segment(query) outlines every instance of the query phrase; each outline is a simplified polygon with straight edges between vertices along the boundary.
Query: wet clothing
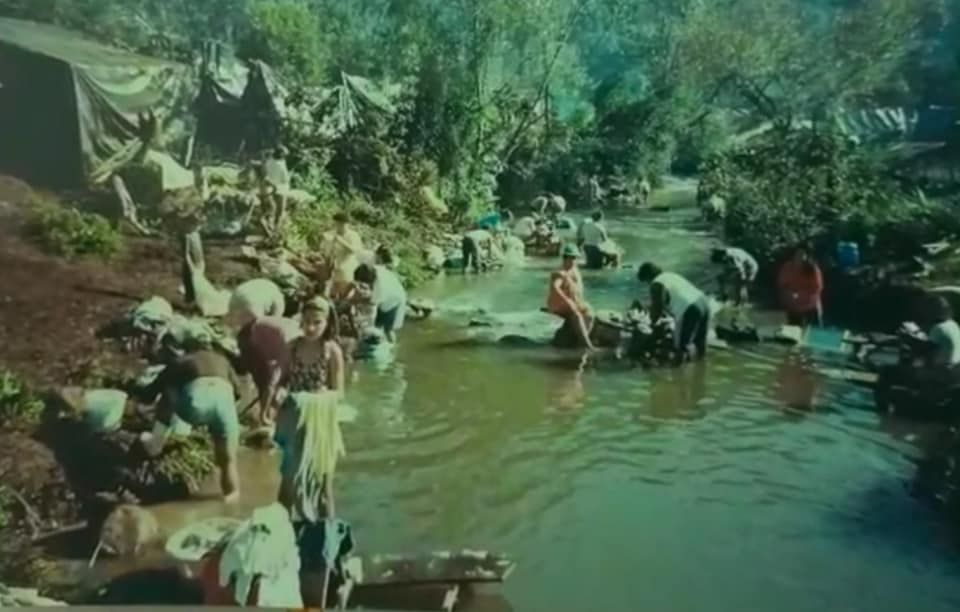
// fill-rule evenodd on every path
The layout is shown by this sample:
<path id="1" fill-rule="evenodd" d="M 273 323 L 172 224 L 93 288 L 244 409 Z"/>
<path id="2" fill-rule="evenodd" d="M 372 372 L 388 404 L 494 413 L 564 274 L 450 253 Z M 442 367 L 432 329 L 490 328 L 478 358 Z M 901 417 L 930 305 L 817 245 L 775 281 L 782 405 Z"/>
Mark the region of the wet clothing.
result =
<path id="1" fill-rule="evenodd" d="M 675 336 L 677 347 L 684 350 L 692 345 L 696 349 L 698 357 L 702 357 L 706 354 L 710 315 L 709 305 L 706 300 L 702 300 L 688 306 L 681 320 L 679 333 Z"/>
<path id="2" fill-rule="evenodd" d="M 294 321 L 278 317 L 262 317 L 241 328 L 237 338 L 240 355 L 238 370 L 244 373 L 250 373 L 259 389 L 264 389 L 270 384 L 272 374 L 271 363 L 275 362 L 282 372 L 286 373 L 290 357 L 289 344 L 299 333 L 299 327 Z"/>
<path id="3" fill-rule="evenodd" d="M 809 316 L 814 312 L 819 312 L 821 307 L 821 296 L 824 286 L 822 273 L 817 265 L 811 262 L 812 271 L 803 264 L 790 260 L 781 267 L 778 277 L 778 282 L 784 307 L 788 315 L 803 316 Z"/>

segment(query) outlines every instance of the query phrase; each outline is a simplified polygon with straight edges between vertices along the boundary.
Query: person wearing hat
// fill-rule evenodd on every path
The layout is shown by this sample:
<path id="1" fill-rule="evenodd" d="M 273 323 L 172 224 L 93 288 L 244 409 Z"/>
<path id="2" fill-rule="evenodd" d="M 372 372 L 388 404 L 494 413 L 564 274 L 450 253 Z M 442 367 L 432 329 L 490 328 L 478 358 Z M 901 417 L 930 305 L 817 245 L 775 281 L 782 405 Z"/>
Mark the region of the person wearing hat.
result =
<path id="1" fill-rule="evenodd" d="M 239 498 L 239 476 L 237 466 L 237 453 L 239 442 L 239 422 L 235 401 L 242 394 L 239 380 L 228 358 L 222 354 L 209 348 L 192 345 L 186 354 L 169 364 L 152 383 L 140 393 L 140 400 L 151 405 L 162 395 L 156 414 L 156 421 L 152 432 L 145 432 L 140 436 L 146 452 L 153 456 L 159 455 L 167 441 L 174 416 L 195 427 L 206 427 L 213 438 L 215 461 L 221 473 L 221 487 L 225 501 L 232 502 Z"/>
<path id="2" fill-rule="evenodd" d="M 584 289 L 582 279 L 577 266 L 577 261 L 580 255 L 579 249 L 574 244 L 567 244 L 561 250 L 562 263 L 560 269 L 553 272 L 550 277 L 550 283 L 547 298 L 546 310 L 564 319 L 566 325 L 571 325 L 581 344 L 590 350 L 596 350 L 590 338 L 592 323 L 591 309 L 588 303 L 583 300 Z"/>
<path id="3" fill-rule="evenodd" d="M 638 281 L 650 284 L 651 298 L 651 317 L 655 321 L 660 319 L 664 311 L 668 311 L 679 324 L 679 333 L 676 334 L 677 360 L 693 356 L 702 359 L 706 354 L 710 320 L 710 308 L 707 296 L 689 281 L 678 274 L 665 272 L 654 263 L 646 262 L 640 266 L 637 275 Z"/>

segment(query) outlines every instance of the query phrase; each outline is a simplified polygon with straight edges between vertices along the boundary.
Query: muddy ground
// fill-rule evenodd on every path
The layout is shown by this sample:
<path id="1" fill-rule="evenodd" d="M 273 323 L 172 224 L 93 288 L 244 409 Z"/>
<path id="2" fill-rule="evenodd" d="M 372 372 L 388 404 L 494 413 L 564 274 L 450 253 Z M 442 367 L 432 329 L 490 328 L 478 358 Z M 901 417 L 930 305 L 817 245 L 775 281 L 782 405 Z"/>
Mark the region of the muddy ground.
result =
<path id="1" fill-rule="evenodd" d="M 140 370 L 142 363 L 117 345 L 97 338 L 97 329 L 119 316 L 136 303 L 157 294 L 182 307 L 179 252 L 176 244 L 159 239 L 127 238 L 124 253 L 109 263 L 95 258 L 71 260 L 45 255 L 23 233 L 33 191 L 25 183 L 0 175 L 0 362 L 0 366 L 17 374 L 40 393 L 66 385 L 113 378 L 126 378 Z M 12 513 L 17 523 L 14 530 L 20 540 L 36 531 L 36 523 L 42 523 L 42 530 L 68 525 L 82 518 L 82 507 L 44 432 L 12 429 L 0 432 L 0 480 L 23 498 L 30 511 L 19 501 L 14 502 Z M 238 252 L 238 245 L 205 243 L 208 274 L 216 284 L 229 284 L 250 275 L 248 267 L 230 258 Z M 0 535 L 7 549 L 12 543 L 12 531 Z M 9 558 L 12 551 L 4 550 L 0 553 Z M 31 511 L 40 516 L 28 520 Z"/>

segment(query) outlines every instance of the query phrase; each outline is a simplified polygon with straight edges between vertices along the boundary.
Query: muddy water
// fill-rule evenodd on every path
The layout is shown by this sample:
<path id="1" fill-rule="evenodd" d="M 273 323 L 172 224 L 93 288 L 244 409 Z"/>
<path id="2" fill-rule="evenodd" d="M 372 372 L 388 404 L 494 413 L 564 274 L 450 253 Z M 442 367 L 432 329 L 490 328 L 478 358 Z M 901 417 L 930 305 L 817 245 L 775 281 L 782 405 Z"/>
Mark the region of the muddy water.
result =
<path id="1" fill-rule="evenodd" d="M 871 610 L 954 610 L 960 603 L 960 557 L 931 512 L 906 495 L 904 483 L 911 476 L 910 447 L 868 411 L 869 396 L 858 388 L 816 375 L 810 354 L 778 348 L 715 352 L 705 365 L 660 372 L 624 371 L 602 364 L 581 368 L 578 355 L 546 349 L 511 349 L 471 339 L 464 313 L 408 324 L 393 364 L 361 367 L 348 393 L 360 416 L 344 429 L 349 452 L 337 481 L 337 509 L 355 528 L 363 551 L 408 551 L 468 547 L 509 552 L 519 567 L 501 591 L 513 609 L 524 612 L 672 610 Z M 628 247 L 631 262 L 649 258 L 703 280 L 709 237 L 689 227 L 690 212 L 643 213 L 615 224 L 615 235 Z M 541 306 L 549 262 L 534 262 L 527 268 L 482 278 L 447 278 L 423 290 L 450 310 L 478 305 L 497 313 L 525 313 Z M 274 497 L 276 456 L 244 451 L 244 499 L 240 512 Z M 620 308 L 636 295 L 632 271 L 585 275 L 589 300 L 599 307 Z M 225 510 L 217 503 L 188 502 L 155 508 L 166 529 Z"/>

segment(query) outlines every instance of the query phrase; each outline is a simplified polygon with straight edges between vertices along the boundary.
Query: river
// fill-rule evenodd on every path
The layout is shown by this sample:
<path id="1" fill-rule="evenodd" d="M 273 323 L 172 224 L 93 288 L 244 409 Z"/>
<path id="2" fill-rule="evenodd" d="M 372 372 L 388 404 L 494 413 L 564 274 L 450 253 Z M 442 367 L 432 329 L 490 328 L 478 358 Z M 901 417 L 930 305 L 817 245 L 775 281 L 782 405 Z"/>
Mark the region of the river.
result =
<path id="1" fill-rule="evenodd" d="M 542 304 L 550 261 L 534 261 L 523 269 L 476 277 L 439 279 L 421 291 L 442 307 L 436 318 L 407 324 L 394 363 L 379 367 L 362 365 L 348 391 L 359 417 L 343 427 L 348 451 L 337 478 L 337 513 L 353 524 L 361 551 L 398 552 L 470 547 L 508 553 L 519 563 L 516 571 L 497 592 L 519 612 L 690 610 L 870 611 L 955 610 L 960 604 L 960 556 L 934 511 L 907 495 L 906 484 L 912 476 L 911 447 L 896 428 L 872 415 L 866 390 L 818 376 L 804 351 L 770 347 L 714 352 L 706 364 L 653 373 L 602 366 L 580 368 L 579 356 L 550 349 L 508 348 L 470 339 L 467 317 L 442 313 L 472 305 L 500 313 L 530 312 Z M 614 236 L 628 249 L 630 263 L 649 258 L 704 282 L 710 235 L 696 228 L 689 210 L 644 213 L 612 223 Z M 598 307 L 620 309 L 639 293 L 632 269 L 585 275 L 588 298 Z M 243 450 L 244 511 L 274 497 L 276 456 Z M 194 501 L 156 507 L 156 514 L 168 530 L 200 517 L 223 513 L 219 503 Z M 657 196 L 688 200 L 689 191 Z"/>

